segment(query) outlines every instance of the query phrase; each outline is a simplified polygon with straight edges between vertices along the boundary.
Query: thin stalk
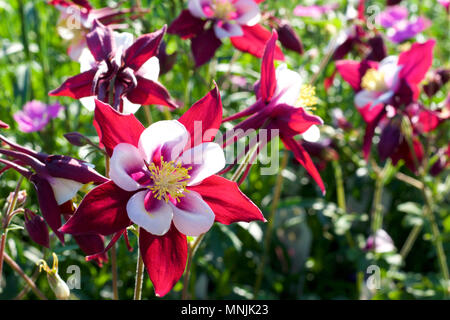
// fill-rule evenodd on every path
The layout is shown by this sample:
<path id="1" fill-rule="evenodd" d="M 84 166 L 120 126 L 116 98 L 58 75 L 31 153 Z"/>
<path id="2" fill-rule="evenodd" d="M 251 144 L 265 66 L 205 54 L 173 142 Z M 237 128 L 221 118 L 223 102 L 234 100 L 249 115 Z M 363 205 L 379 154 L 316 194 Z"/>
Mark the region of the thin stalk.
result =
<path id="1" fill-rule="evenodd" d="M 3 219 L 2 232 L 0 243 L 0 285 L 2 282 L 2 277 L 3 261 L 4 257 L 6 254 L 5 249 L 7 233 L 7 229 L 9 224 L 11 220 L 11 215 L 13 212 L 15 208 L 17 201 L 18 196 L 22 182 L 24 178 L 21 174 L 15 188 L 13 197 L 6 213 L 6 214 Z"/>
<path id="2" fill-rule="evenodd" d="M 138 248 L 138 253 L 136 271 L 135 285 L 134 294 L 133 300 L 141 300 L 142 296 L 143 273 L 144 269 L 144 265 L 142 257 L 140 252 L 140 248 Z"/>
<path id="3" fill-rule="evenodd" d="M 21 291 L 13 300 L 22 300 L 30 290 L 32 288 L 27 284 Z M 38 278 L 40 273 L 39 271 L 39 267 L 37 267 L 31 277 L 32 282 L 34 283 L 37 279 Z"/>
<path id="4" fill-rule="evenodd" d="M 28 277 L 18 264 L 5 252 L 4 255 L 4 259 L 7 264 L 18 274 L 22 277 L 31 289 L 36 295 L 40 300 L 48 300 L 46 296 L 38 289 L 36 285 L 32 279 Z"/>
<path id="5" fill-rule="evenodd" d="M 405 261 L 406 258 L 412 248 L 412 247 L 421 231 L 423 227 L 421 223 L 420 225 L 415 225 L 408 236 L 403 246 L 400 251 L 400 254 L 402 258 L 402 261 Z"/>
<path id="6" fill-rule="evenodd" d="M 187 300 L 188 298 L 188 291 L 190 275 L 190 272 L 192 260 L 199 246 L 203 239 L 205 234 L 201 234 L 201 235 L 197 237 L 192 246 L 189 245 L 188 250 L 188 259 L 185 273 L 183 281 L 182 301 L 183 300 Z"/>
<path id="7" fill-rule="evenodd" d="M 260 289 L 263 280 L 264 270 L 268 254 L 272 236 L 274 224 L 275 216 L 278 205 L 281 195 L 283 180 L 282 172 L 286 168 L 289 158 L 289 154 L 285 149 L 279 170 L 276 178 L 276 182 L 273 196 L 271 210 L 269 214 L 267 228 L 265 234 L 263 254 L 261 262 L 258 267 L 256 274 L 256 279 L 254 287 L 254 297 L 256 297 Z"/>

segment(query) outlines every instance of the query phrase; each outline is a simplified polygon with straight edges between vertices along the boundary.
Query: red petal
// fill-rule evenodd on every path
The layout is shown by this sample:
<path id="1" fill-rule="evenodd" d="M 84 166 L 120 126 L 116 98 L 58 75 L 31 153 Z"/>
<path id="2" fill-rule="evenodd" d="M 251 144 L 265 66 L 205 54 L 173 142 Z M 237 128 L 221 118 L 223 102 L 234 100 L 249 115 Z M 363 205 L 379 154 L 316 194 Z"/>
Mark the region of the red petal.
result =
<path id="1" fill-rule="evenodd" d="M 292 138 L 282 138 L 282 140 L 287 149 L 292 151 L 296 159 L 306 170 L 312 177 L 316 182 L 322 191 L 323 194 L 325 194 L 325 187 L 320 175 L 308 153 L 306 151 L 297 141 Z"/>
<path id="2" fill-rule="evenodd" d="M 101 143 L 105 146 L 107 153 L 111 156 L 115 146 L 120 143 L 128 143 L 137 147 L 141 135 L 145 128 L 134 115 L 124 115 L 119 113 L 106 104 L 96 99 L 96 104 L 94 120 L 94 125 L 96 128 Z"/>
<path id="3" fill-rule="evenodd" d="M 106 252 L 103 252 L 105 248 L 104 245 L 104 239 L 102 235 L 96 234 L 88 234 L 84 235 L 75 235 L 74 238 L 80 248 L 83 252 L 85 254 L 89 256 L 95 254 L 102 253 L 95 259 L 99 266 L 102 266 L 103 262 L 106 262 L 108 259 Z"/>
<path id="4" fill-rule="evenodd" d="M 9 127 L 9 125 L 4 122 L 0 120 L 0 128 L 8 129 Z"/>
<path id="5" fill-rule="evenodd" d="M 161 297 L 168 293 L 182 276 L 185 269 L 187 258 L 187 241 L 186 236 L 182 234 L 172 225 L 171 229 L 164 236 L 155 236 L 145 231 L 144 229 L 140 228 L 139 245 L 141 254 L 148 273 L 155 289 L 155 294 Z"/>
<path id="6" fill-rule="evenodd" d="M 215 88 L 211 90 L 208 94 L 198 101 L 181 116 L 178 121 L 182 123 L 190 134 L 192 147 L 205 142 L 211 142 L 214 138 L 221 124 L 222 118 L 222 104 L 219 90 L 215 84 Z"/>
<path id="7" fill-rule="evenodd" d="M 276 106 L 273 111 L 270 115 L 273 120 L 272 123 L 272 127 L 279 129 L 283 136 L 292 136 L 303 133 L 309 129 L 313 125 L 321 125 L 324 123 L 320 117 L 308 113 L 302 108 L 296 108 L 285 104 L 281 104 Z"/>
<path id="8" fill-rule="evenodd" d="M 133 103 L 144 105 L 150 105 L 154 104 L 167 106 L 171 108 L 176 108 L 178 107 L 175 101 L 171 98 L 169 93 L 165 87 L 158 83 L 140 76 L 136 76 L 137 81 L 138 85 L 132 90 L 127 94 L 127 98 Z"/>
<path id="9" fill-rule="evenodd" d="M 62 243 L 64 243 L 64 235 L 58 230 L 61 226 L 61 213 L 53 192 L 52 188 L 48 181 L 36 174 L 31 177 L 31 181 L 34 185 L 36 189 L 39 205 L 43 216 L 45 220 L 49 226 Z"/>
<path id="10" fill-rule="evenodd" d="M 203 32 L 198 35 L 191 40 L 191 47 L 192 53 L 194 57 L 195 63 L 195 67 L 198 67 L 206 63 L 212 59 L 217 49 L 221 46 L 222 42 L 216 36 L 214 30 L 211 28 Z"/>
<path id="11" fill-rule="evenodd" d="M 157 55 L 161 41 L 167 28 L 165 25 L 163 28 L 153 33 L 145 34 L 141 36 L 125 51 L 124 56 L 124 64 L 129 67 L 135 71 L 138 71 L 143 64 L 152 57 Z"/>
<path id="12" fill-rule="evenodd" d="M 251 27 L 247 26 L 241 26 L 243 31 L 243 36 L 235 37 L 230 37 L 233 46 L 242 51 L 247 52 L 259 58 L 263 56 L 265 47 L 267 42 L 271 37 L 271 32 L 260 25 L 257 24 Z M 275 50 L 274 59 L 284 61 L 284 56 L 279 46 L 276 46 Z"/>
<path id="13" fill-rule="evenodd" d="M 359 91 L 361 88 L 360 86 L 362 78 L 368 69 L 373 68 L 378 68 L 378 63 L 370 61 L 366 61 L 360 62 L 349 60 L 340 60 L 336 62 L 336 66 L 337 70 L 345 81 L 350 84 L 355 91 Z"/>
<path id="14" fill-rule="evenodd" d="M 189 10 L 183 10 L 180 14 L 172 23 L 169 27 L 167 31 L 170 34 L 175 34 L 179 36 L 184 39 L 188 39 L 198 35 L 202 32 L 205 24 L 207 20 L 203 20 L 193 16 Z"/>
<path id="15" fill-rule="evenodd" d="M 77 99 L 93 95 L 92 87 L 94 78 L 97 71 L 96 69 L 92 69 L 85 72 L 79 74 L 75 76 L 69 78 L 58 88 L 49 92 L 49 96 L 65 96 Z"/>
<path id="16" fill-rule="evenodd" d="M 60 232 L 73 234 L 77 235 L 81 234 L 94 233 L 104 235 L 109 235 L 119 231 L 128 227 L 131 223 L 126 211 L 126 206 L 129 199 L 134 193 L 125 191 L 115 185 L 113 181 L 109 181 L 93 189 L 86 195 L 73 215 L 60 230 Z"/>
<path id="17" fill-rule="evenodd" d="M 433 55 L 433 49 L 435 45 L 436 41 L 434 40 L 430 40 L 424 43 L 414 43 L 409 51 L 404 52 L 399 55 L 398 65 L 402 67 L 399 77 L 406 80 L 411 85 L 418 85 L 424 78 L 426 74 L 432 63 Z"/>
<path id="18" fill-rule="evenodd" d="M 213 211 L 215 215 L 215 221 L 226 225 L 241 221 L 248 222 L 256 220 L 262 221 L 266 221 L 259 208 L 244 194 L 240 190 L 236 183 L 217 175 L 214 175 L 205 179 L 198 185 L 189 187 L 189 189 L 199 193 L 203 199 L 210 207 Z"/>
<path id="19" fill-rule="evenodd" d="M 273 29 L 272 36 L 267 43 L 265 48 L 264 53 L 262 60 L 261 70 L 260 91 L 261 98 L 266 102 L 270 101 L 276 89 L 277 82 L 274 64 L 274 57 L 275 53 L 276 43 L 278 36 L 277 32 Z"/>

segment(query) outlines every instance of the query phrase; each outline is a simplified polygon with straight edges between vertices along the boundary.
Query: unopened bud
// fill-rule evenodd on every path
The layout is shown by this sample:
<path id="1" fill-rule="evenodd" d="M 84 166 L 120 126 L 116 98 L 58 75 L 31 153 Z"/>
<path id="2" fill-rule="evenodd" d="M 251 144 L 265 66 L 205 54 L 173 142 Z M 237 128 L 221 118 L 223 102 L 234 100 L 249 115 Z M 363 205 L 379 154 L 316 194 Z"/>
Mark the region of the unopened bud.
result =
<path id="1" fill-rule="evenodd" d="M 46 262 L 47 261 L 41 260 L 40 263 L 40 273 L 43 269 L 47 274 L 48 283 L 55 295 L 58 300 L 68 300 L 70 296 L 70 290 L 68 286 L 64 280 L 62 280 L 58 273 L 58 259 L 55 253 L 53 253 L 53 265 L 51 269 L 49 267 Z"/>
<path id="2" fill-rule="evenodd" d="M 64 136 L 68 142 L 75 146 L 79 146 L 80 147 L 86 145 L 91 144 L 90 140 L 79 132 L 72 132 L 64 134 Z"/>
<path id="3" fill-rule="evenodd" d="M 25 209 L 25 227 L 31 239 L 38 244 L 43 246 L 49 248 L 49 232 L 47 226 L 44 220 L 41 216 L 37 215 L 29 209 Z"/>
<path id="4" fill-rule="evenodd" d="M 17 196 L 16 205 L 16 207 L 21 205 L 24 204 L 27 198 L 27 194 L 26 190 L 20 190 Z M 7 200 L 8 203 L 11 204 L 14 198 L 14 192 L 11 192 L 8 197 Z"/>
<path id="5" fill-rule="evenodd" d="M 303 51 L 303 46 L 300 39 L 294 30 L 288 23 L 284 22 L 278 27 L 277 31 L 279 38 L 278 38 L 281 43 L 285 48 L 296 52 L 300 54 L 302 54 L 304 50 Z"/>

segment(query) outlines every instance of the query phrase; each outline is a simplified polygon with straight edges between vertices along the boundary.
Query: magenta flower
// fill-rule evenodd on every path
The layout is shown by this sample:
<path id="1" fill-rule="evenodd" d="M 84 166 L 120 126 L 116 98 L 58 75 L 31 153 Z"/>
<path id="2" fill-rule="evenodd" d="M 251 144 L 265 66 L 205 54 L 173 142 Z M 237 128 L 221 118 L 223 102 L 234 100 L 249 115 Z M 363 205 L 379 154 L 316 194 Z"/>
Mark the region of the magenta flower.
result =
<path id="1" fill-rule="evenodd" d="M 315 88 L 305 83 L 300 74 L 288 69 L 285 63 L 276 68 L 274 64 L 275 45 L 277 38 L 277 32 L 273 30 L 273 34 L 266 46 L 261 65 L 261 80 L 254 86 L 257 100 L 254 104 L 240 112 L 225 118 L 224 121 L 229 121 L 245 117 L 247 118 L 235 126 L 231 131 L 232 135 L 225 133 L 225 146 L 244 136 L 239 131 L 245 132 L 250 129 L 256 130 L 265 129 L 270 132 L 278 130 L 279 135 L 286 148 L 292 151 L 295 157 L 313 178 L 319 186 L 322 192 L 325 193 L 325 187 L 319 173 L 310 157 L 298 140 L 293 138 L 298 135 L 302 135 L 303 139 L 311 141 L 317 141 L 320 135 L 319 125 L 323 123 L 320 117 L 308 113 L 305 109 L 316 104 L 318 100 L 315 94 Z M 269 133 L 266 143 L 271 139 L 276 138 L 276 134 Z M 250 141 L 250 145 L 256 143 L 257 137 Z M 265 147 L 260 143 L 260 148 Z M 247 175 L 248 169 L 243 176 Z"/>
<path id="2" fill-rule="evenodd" d="M 166 27 L 153 33 L 143 35 L 133 42 L 132 34 L 115 32 L 95 20 L 93 29 L 87 36 L 87 44 L 89 49 L 84 52 L 81 58 L 81 73 L 68 79 L 58 88 L 50 92 L 50 96 L 66 96 L 81 100 L 83 104 L 91 110 L 95 108 L 94 97 L 107 103 L 112 96 L 114 108 L 120 112 L 133 113 L 142 105 L 156 104 L 176 108 L 176 104 L 172 99 L 166 88 L 157 81 L 159 73 L 159 63 L 156 57 Z"/>
<path id="3" fill-rule="evenodd" d="M 387 32 L 388 37 L 392 42 L 396 43 L 400 43 L 404 41 L 412 38 L 430 26 L 431 22 L 427 19 L 422 17 L 415 18 L 410 20 L 408 17 L 409 14 L 407 8 L 400 6 L 391 6 L 377 16 L 377 22 L 383 27 L 388 29 Z"/>
<path id="4" fill-rule="evenodd" d="M 424 43 L 416 43 L 412 45 L 411 49 L 402 53 L 398 57 L 390 56 L 382 60 L 380 63 L 366 60 L 359 62 L 347 60 L 341 60 L 336 63 L 338 71 L 341 75 L 353 88 L 356 92 L 355 99 L 355 104 L 358 110 L 367 124 L 364 140 L 363 150 L 365 158 L 368 158 L 375 129 L 382 119 L 386 117 L 389 108 L 395 114 L 401 107 L 405 108 L 410 104 L 418 99 L 419 95 L 419 84 L 424 78 L 432 63 L 433 51 L 435 40 L 430 40 Z M 393 107 L 387 108 L 388 104 Z"/>
<path id="5" fill-rule="evenodd" d="M 367 240 L 366 246 L 365 246 L 364 250 L 368 251 L 371 250 L 375 251 L 377 253 L 384 253 L 391 252 L 395 250 L 395 247 L 392 239 L 386 231 L 382 229 L 380 229 L 376 231 L 375 236 L 371 235 Z"/>
<path id="6" fill-rule="evenodd" d="M 450 5 L 450 0 L 438 0 L 439 3 L 446 9 L 447 13 L 449 13 Z"/>
<path id="7" fill-rule="evenodd" d="M 189 0 L 188 5 L 188 9 L 182 11 L 180 15 L 172 22 L 168 29 L 168 33 L 175 34 L 184 39 L 191 39 L 191 47 L 195 62 L 196 67 L 203 65 L 211 59 L 222 43 L 222 39 L 229 38 L 234 47 L 240 51 L 247 52 L 257 57 L 262 57 L 265 44 L 271 35 L 269 31 L 258 24 L 261 16 L 258 4 L 265 0 Z M 284 60 L 284 56 L 280 48 L 277 48 L 276 55 L 276 59 Z"/>
<path id="8" fill-rule="evenodd" d="M 63 232 L 78 235 L 93 233 L 108 235 L 114 234 L 112 241 L 106 250 L 126 232 L 126 228 L 134 223 L 140 227 L 139 236 L 139 246 L 144 262 L 157 295 L 162 296 L 168 293 L 184 272 L 187 256 L 187 236 L 198 236 L 208 231 L 214 222 L 226 224 L 241 221 L 265 220 L 261 212 L 239 189 L 237 184 L 215 174 L 226 164 L 222 148 L 211 141 L 220 126 L 222 115 L 222 107 L 217 87 L 195 104 L 178 120 L 156 122 L 146 129 L 142 125 L 133 115 L 123 115 L 116 112 L 109 106 L 97 100 L 95 112 L 95 124 L 101 140 L 111 158 L 110 176 L 111 180 L 97 187 L 87 194 L 73 216 L 60 230 Z M 202 130 L 194 130 L 194 122 L 201 122 Z"/>
<path id="9" fill-rule="evenodd" d="M 13 117 L 18 124 L 21 131 L 28 133 L 33 132 L 40 131 L 48 124 L 51 119 L 56 118 L 60 110 L 64 108 L 57 102 L 53 104 L 48 105 L 42 102 L 34 100 L 25 104 L 22 111 L 19 111 L 14 114 Z"/>
<path id="10" fill-rule="evenodd" d="M 294 15 L 302 17 L 309 17 L 318 19 L 319 18 L 323 15 L 332 11 L 333 11 L 339 7 L 339 4 L 335 3 L 333 4 L 319 5 L 305 6 L 299 5 L 295 7 L 294 11 Z"/>
<path id="11" fill-rule="evenodd" d="M 87 0 L 77 0 L 73 1 L 65 0 L 53 0 L 48 3 L 54 6 L 60 13 L 60 15 L 57 26 L 57 31 L 62 38 L 70 43 L 68 49 L 68 54 L 72 60 L 77 61 L 80 57 L 83 49 L 87 47 L 86 36 L 91 30 L 94 24 L 94 20 L 99 20 L 102 24 L 107 25 L 114 29 L 124 28 L 127 26 L 119 23 L 124 22 L 124 15 L 132 12 L 132 9 L 122 9 L 105 7 L 100 9 L 94 9 Z"/>

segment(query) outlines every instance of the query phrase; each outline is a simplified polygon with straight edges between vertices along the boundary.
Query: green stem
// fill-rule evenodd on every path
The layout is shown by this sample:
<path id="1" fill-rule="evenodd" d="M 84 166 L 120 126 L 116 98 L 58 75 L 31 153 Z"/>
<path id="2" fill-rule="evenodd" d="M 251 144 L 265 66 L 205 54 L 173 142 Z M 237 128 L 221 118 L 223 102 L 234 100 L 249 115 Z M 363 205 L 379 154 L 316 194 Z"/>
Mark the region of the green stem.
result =
<path id="1" fill-rule="evenodd" d="M 402 261 L 405 261 L 406 258 L 414 244 L 421 231 L 423 227 L 421 223 L 420 225 L 415 225 L 408 236 L 403 246 L 400 251 L 400 254 L 402 258 Z"/>
<path id="2" fill-rule="evenodd" d="M 134 292 L 134 300 L 141 300 L 142 296 L 143 273 L 144 269 L 144 265 L 142 257 L 140 252 L 140 248 L 138 248 L 137 266 L 136 269 L 135 287 Z"/>
<path id="3" fill-rule="evenodd" d="M 112 279 L 113 299 L 114 300 L 119 300 L 118 286 L 118 282 L 117 263 L 117 253 L 116 244 L 114 244 L 111 248 L 111 261 Z"/>
<path id="4" fill-rule="evenodd" d="M 190 275 L 190 272 L 192 260 L 199 246 L 203 239 L 205 234 L 200 234 L 202 235 L 198 236 L 193 245 L 188 247 L 188 259 L 185 273 L 183 281 L 182 301 L 183 300 L 187 300 L 188 298 L 188 291 Z"/>
<path id="5" fill-rule="evenodd" d="M 17 200 L 22 182 L 24 178 L 23 176 L 20 176 L 15 188 L 13 197 L 6 213 L 3 219 L 4 219 L 2 223 L 1 229 L 2 233 L 0 243 L 0 285 L 2 282 L 2 273 L 4 256 L 6 255 L 5 250 L 7 231 L 7 229 L 11 220 L 12 216 L 12 214 L 16 206 Z"/>
<path id="6" fill-rule="evenodd" d="M 265 266 L 267 259 L 273 231 L 275 216 L 278 206 L 279 201 L 281 196 L 283 178 L 282 173 L 286 167 L 288 162 L 289 157 L 289 153 L 285 150 L 277 176 L 276 181 L 272 202 L 271 210 L 269 214 L 267 228 L 266 227 L 264 246 L 262 259 L 260 263 L 256 272 L 256 279 L 254 287 L 254 297 L 256 298 L 261 286 L 263 278 Z"/>

